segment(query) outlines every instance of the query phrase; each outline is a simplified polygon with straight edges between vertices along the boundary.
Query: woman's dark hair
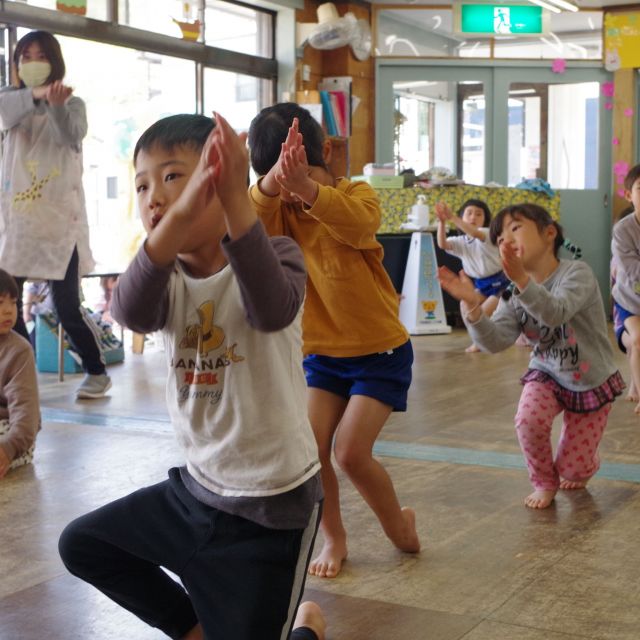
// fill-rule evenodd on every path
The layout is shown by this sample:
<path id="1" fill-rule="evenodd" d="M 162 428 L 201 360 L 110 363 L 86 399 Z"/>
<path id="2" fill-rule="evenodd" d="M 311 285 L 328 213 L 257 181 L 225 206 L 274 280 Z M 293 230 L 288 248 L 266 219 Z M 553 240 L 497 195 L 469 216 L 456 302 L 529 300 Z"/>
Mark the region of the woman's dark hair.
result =
<path id="1" fill-rule="evenodd" d="M 560 224 L 553 219 L 546 209 L 538 205 L 531 203 L 508 206 L 502 209 L 491 222 L 489 233 L 491 242 L 496 246 L 499 236 L 503 233 L 504 220 L 508 216 L 514 219 L 520 219 L 525 218 L 534 222 L 540 232 L 550 225 L 555 226 L 557 233 L 554 244 L 554 255 L 557 255 L 559 249 L 564 243 L 563 229 Z"/>
<path id="2" fill-rule="evenodd" d="M 18 71 L 20 59 L 25 51 L 32 43 L 37 42 L 42 50 L 51 66 L 51 72 L 46 82 L 49 83 L 65 78 L 66 69 L 59 42 L 52 34 L 46 31 L 37 30 L 30 32 L 24 36 L 17 42 L 13 56 L 13 61 L 17 72 Z M 25 86 L 21 79 L 19 78 L 21 88 Z"/>
<path id="3" fill-rule="evenodd" d="M 4 296 L 9 295 L 10 298 L 17 300 L 18 296 L 18 288 L 15 279 L 9 274 L 5 270 L 0 269 L 0 296 Z"/>
<path id="4" fill-rule="evenodd" d="M 214 127 L 215 123 L 212 118 L 196 114 L 179 114 L 166 117 L 157 121 L 144 132 L 137 142 L 134 150 L 133 159 L 134 165 L 141 150 L 147 152 L 153 147 L 157 146 L 169 152 L 177 146 L 186 146 L 197 151 L 201 150 Z"/>
<path id="5" fill-rule="evenodd" d="M 284 143 L 294 118 L 299 118 L 299 131 L 302 135 L 307 158 L 309 165 L 326 168 L 323 156 L 324 132 L 321 126 L 314 118 L 309 111 L 292 102 L 278 104 L 262 109 L 252 121 L 249 128 L 248 139 L 252 169 L 260 176 L 265 175 L 276 164 L 281 152 L 282 143 Z"/>
<path id="6" fill-rule="evenodd" d="M 469 199 L 464 202 L 458 211 L 458 217 L 462 218 L 464 212 L 467 207 L 472 206 L 477 207 L 483 210 L 484 214 L 484 218 L 483 227 L 488 227 L 490 223 L 491 219 L 491 212 L 488 206 L 484 201 L 477 199 Z"/>

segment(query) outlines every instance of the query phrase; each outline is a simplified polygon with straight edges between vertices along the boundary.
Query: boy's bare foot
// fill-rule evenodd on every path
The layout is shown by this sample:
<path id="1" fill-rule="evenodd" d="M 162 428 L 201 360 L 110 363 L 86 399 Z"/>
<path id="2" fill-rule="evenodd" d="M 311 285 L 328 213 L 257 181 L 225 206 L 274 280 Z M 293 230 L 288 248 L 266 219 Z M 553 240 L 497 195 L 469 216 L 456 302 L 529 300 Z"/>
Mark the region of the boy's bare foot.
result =
<path id="1" fill-rule="evenodd" d="M 524 499 L 525 505 L 530 508 L 537 509 L 543 509 L 549 507 L 553 501 L 557 490 L 536 490 Z"/>
<path id="2" fill-rule="evenodd" d="M 320 554 L 310 563 L 308 573 L 317 577 L 334 578 L 340 573 L 343 563 L 347 557 L 347 550 L 346 543 L 331 543 L 325 542 Z"/>
<path id="3" fill-rule="evenodd" d="M 572 481 L 561 478 L 559 488 L 565 490 L 572 490 L 585 488 L 587 484 L 588 480 L 578 481 Z"/>
<path id="4" fill-rule="evenodd" d="M 406 553 L 418 553 L 420 550 L 420 542 L 417 534 L 415 518 L 415 513 L 413 509 L 404 506 L 401 510 L 405 525 L 405 530 L 401 540 L 392 540 L 397 548 Z"/>
<path id="5" fill-rule="evenodd" d="M 473 342 L 470 346 L 465 349 L 465 352 L 470 353 L 474 353 L 479 352 L 482 350 L 474 343 Z"/>
<path id="6" fill-rule="evenodd" d="M 326 622 L 321 609 L 315 602 L 307 601 L 300 604 L 294 622 L 293 629 L 304 627 L 308 628 L 314 631 L 319 640 L 324 640 L 325 636 Z"/>
<path id="7" fill-rule="evenodd" d="M 640 397 L 637 392 L 634 385 L 632 385 L 629 390 L 625 398 L 626 402 L 633 402 L 637 403 L 640 401 Z"/>

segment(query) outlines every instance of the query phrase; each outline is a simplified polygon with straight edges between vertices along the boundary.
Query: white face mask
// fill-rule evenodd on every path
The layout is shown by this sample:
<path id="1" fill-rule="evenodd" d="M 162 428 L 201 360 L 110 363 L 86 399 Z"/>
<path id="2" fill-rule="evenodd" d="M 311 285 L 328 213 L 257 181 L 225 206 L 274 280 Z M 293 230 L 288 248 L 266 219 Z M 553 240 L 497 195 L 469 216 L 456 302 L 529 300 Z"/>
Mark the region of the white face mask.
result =
<path id="1" fill-rule="evenodd" d="M 31 88 L 43 85 L 49 77 L 51 73 L 51 65 L 49 62 L 41 61 L 29 61 L 31 62 L 20 63 L 19 66 L 18 75 L 27 87 Z"/>

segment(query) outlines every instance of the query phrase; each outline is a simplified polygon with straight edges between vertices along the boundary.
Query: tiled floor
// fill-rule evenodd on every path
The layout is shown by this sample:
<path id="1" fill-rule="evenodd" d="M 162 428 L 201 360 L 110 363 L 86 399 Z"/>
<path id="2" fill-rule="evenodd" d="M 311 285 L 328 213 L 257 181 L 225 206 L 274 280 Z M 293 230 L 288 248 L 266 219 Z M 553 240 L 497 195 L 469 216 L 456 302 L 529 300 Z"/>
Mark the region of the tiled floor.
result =
<path id="1" fill-rule="evenodd" d="M 548 511 L 531 511 L 521 503 L 529 488 L 513 431 L 513 416 L 519 392 L 518 375 L 526 368 L 527 350 L 515 348 L 494 356 L 463 353 L 469 339 L 459 329 L 451 335 L 413 338 L 416 359 L 408 413 L 392 415 L 376 449 L 392 476 L 402 503 L 415 507 L 424 550 L 417 556 L 402 555 L 387 542 L 374 516 L 344 479 L 342 497 L 346 525 L 350 536 L 349 559 L 337 580 L 308 579 L 307 596 L 321 603 L 327 616 L 329 640 L 639 640 L 640 630 L 640 420 L 625 401 L 616 401 L 601 449 L 603 461 L 609 464 L 585 491 L 561 493 Z M 69 375 L 61 385 L 52 374 L 40 376 L 44 423 L 38 442 L 35 464 L 0 480 L 0 640 L 87 639 L 149 640 L 162 637 L 65 572 L 57 555 L 57 538 L 64 525 L 75 516 L 138 487 L 164 478 L 168 466 L 181 462 L 164 409 L 164 355 L 150 347 L 142 357 L 127 353 L 126 363 L 110 368 L 114 386 L 108 399 L 78 402 L 72 394 L 81 377 Z M 624 374 L 627 366 L 621 355 L 616 355 Z"/>

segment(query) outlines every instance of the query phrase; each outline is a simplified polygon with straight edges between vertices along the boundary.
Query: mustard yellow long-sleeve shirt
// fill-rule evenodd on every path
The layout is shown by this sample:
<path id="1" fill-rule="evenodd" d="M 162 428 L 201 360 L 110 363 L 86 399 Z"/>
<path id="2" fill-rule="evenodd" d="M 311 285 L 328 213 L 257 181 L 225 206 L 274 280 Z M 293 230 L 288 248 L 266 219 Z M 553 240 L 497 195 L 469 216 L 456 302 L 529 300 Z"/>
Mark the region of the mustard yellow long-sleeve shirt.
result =
<path id="1" fill-rule="evenodd" d="M 398 347 L 408 341 L 408 334 L 398 317 L 398 298 L 390 279 L 382 264 L 383 250 L 375 235 L 380 223 L 380 209 L 376 193 L 367 183 L 340 179 L 335 187 L 320 185 L 316 202 L 308 209 L 281 201 L 280 196 L 270 197 L 262 193 L 257 184 L 250 188 L 250 197 L 269 234 L 290 236 L 299 244 L 304 255 L 308 276 L 303 321 L 303 350 L 305 355 L 316 354 L 337 357 L 352 357 L 381 352 Z"/>

